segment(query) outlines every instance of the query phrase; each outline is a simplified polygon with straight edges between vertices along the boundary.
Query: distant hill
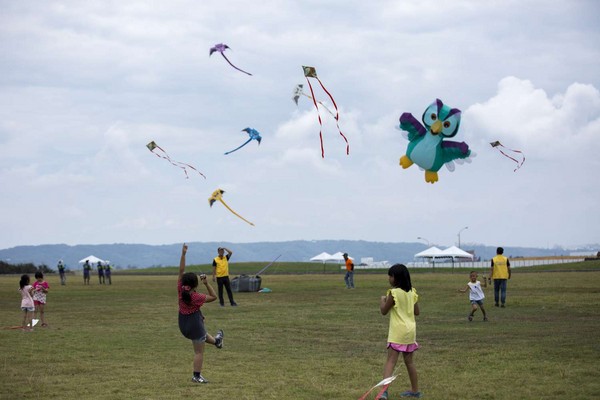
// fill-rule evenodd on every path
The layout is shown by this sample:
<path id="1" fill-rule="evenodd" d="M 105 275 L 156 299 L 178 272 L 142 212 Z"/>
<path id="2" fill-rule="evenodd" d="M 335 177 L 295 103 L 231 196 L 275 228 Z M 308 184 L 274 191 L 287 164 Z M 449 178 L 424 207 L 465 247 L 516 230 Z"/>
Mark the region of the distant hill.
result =
<path id="1" fill-rule="evenodd" d="M 358 262 L 363 257 L 371 257 L 376 261 L 383 261 L 407 263 L 413 260 L 413 255 L 427 248 L 423 243 L 403 243 L 333 240 L 318 240 L 312 241 L 263 242 L 249 243 L 203 242 L 190 243 L 187 258 L 189 264 L 209 264 L 216 255 L 216 249 L 220 246 L 229 247 L 234 253 L 231 262 L 270 261 L 281 255 L 279 261 L 307 261 L 312 257 L 324 251 L 332 254 L 339 251 L 346 252 Z M 0 250 L 0 259 L 11 264 L 25 263 L 44 264 L 54 269 L 58 260 L 62 259 L 70 270 L 81 269 L 78 261 L 91 255 L 110 261 L 118 268 L 142 268 L 156 266 L 171 266 L 178 265 L 181 247 L 181 243 L 162 245 L 126 244 L 78 245 L 73 246 L 62 244 L 27 246 L 21 246 Z M 511 257 L 568 255 L 571 251 L 559 248 L 548 249 L 517 247 L 506 247 L 505 255 Z M 469 245 L 462 248 L 468 251 L 474 250 L 476 255 L 485 260 L 489 259 L 495 255 L 496 246 Z"/>

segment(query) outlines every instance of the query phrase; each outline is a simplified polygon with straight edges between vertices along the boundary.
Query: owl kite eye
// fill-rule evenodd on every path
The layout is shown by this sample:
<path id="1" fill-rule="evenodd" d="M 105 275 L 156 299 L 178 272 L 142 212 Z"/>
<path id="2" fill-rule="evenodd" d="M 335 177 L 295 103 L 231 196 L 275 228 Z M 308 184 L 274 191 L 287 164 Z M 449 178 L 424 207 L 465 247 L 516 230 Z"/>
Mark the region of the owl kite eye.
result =
<path id="1" fill-rule="evenodd" d="M 432 113 L 430 117 L 433 121 L 437 120 L 437 115 L 434 113 Z"/>
<path id="2" fill-rule="evenodd" d="M 450 127 L 451 123 L 449 121 L 445 121 L 443 124 L 444 128 L 446 128 Z"/>

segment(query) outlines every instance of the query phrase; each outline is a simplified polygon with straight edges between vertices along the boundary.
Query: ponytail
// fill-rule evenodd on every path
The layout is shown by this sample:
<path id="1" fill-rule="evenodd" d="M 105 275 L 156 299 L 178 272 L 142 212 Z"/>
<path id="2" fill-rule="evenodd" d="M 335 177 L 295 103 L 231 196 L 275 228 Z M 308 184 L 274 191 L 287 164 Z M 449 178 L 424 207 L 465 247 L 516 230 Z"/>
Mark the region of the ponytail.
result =
<path id="1" fill-rule="evenodd" d="M 22 289 L 27 285 L 30 283 L 30 279 L 28 275 L 27 274 L 23 274 L 20 279 L 19 286 L 20 284 L 20 289 Z"/>
<path id="2" fill-rule="evenodd" d="M 185 304 L 191 304 L 192 300 L 191 292 L 198 286 L 198 278 L 196 274 L 192 272 L 189 272 L 182 275 L 181 280 L 181 298 Z"/>

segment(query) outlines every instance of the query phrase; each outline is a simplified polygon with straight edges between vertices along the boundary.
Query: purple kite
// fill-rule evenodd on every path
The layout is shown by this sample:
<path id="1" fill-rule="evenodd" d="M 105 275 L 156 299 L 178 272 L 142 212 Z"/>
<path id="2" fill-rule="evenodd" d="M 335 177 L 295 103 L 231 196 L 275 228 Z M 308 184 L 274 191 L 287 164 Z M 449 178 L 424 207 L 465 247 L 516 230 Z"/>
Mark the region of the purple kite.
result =
<path id="1" fill-rule="evenodd" d="M 219 52 L 223 57 L 233 68 L 246 74 L 252 76 L 252 74 L 241 69 L 232 64 L 228 58 L 226 57 L 224 53 L 226 49 L 230 49 L 231 48 L 227 45 L 223 43 L 219 43 L 210 48 L 209 56 L 210 56 L 215 52 Z"/>

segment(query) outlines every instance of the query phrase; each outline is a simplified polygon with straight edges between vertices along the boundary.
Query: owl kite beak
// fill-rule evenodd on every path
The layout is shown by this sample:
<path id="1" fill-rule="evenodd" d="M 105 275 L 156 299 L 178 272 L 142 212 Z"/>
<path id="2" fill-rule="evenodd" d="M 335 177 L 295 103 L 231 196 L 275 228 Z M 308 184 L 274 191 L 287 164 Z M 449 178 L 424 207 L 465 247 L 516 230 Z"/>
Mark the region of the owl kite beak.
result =
<path id="1" fill-rule="evenodd" d="M 435 135 L 439 134 L 442 130 L 442 122 L 439 120 L 438 120 L 431 126 L 430 130 L 433 135 Z"/>

